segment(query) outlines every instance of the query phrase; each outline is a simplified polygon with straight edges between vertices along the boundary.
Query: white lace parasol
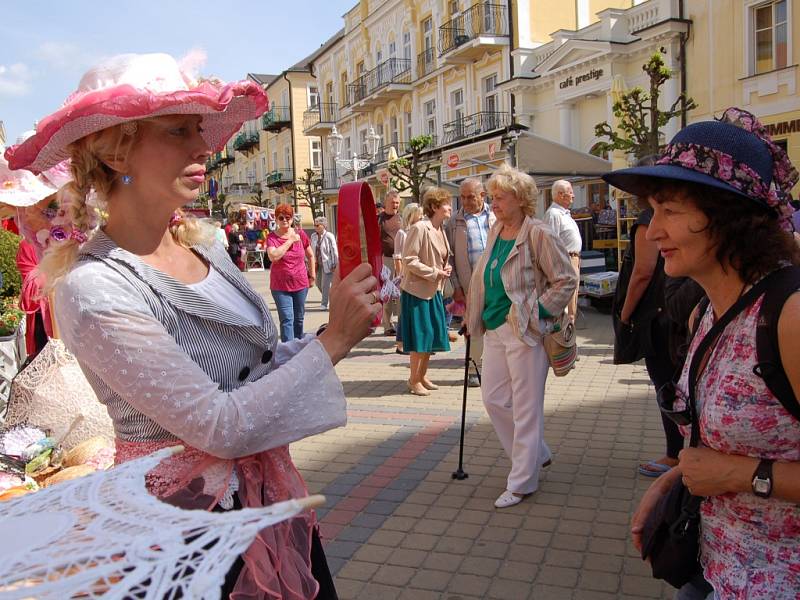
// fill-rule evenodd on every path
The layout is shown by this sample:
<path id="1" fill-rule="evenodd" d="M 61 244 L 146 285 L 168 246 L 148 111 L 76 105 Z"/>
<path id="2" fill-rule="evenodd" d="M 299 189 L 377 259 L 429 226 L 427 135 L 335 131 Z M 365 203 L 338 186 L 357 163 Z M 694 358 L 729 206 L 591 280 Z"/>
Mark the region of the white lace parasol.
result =
<path id="1" fill-rule="evenodd" d="M 246 550 L 259 530 L 294 516 L 305 508 L 322 503 L 319 496 L 277 503 L 268 507 L 214 513 L 201 510 L 184 510 L 162 502 L 145 490 L 144 475 L 166 457 L 183 449 L 176 447 L 162 450 L 112 469 L 56 485 L 2 504 L 0 522 L 0 597 L 11 599 L 31 598 L 61 600 L 72 597 L 113 599 L 218 598 L 226 574 L 238 556 Z"/>

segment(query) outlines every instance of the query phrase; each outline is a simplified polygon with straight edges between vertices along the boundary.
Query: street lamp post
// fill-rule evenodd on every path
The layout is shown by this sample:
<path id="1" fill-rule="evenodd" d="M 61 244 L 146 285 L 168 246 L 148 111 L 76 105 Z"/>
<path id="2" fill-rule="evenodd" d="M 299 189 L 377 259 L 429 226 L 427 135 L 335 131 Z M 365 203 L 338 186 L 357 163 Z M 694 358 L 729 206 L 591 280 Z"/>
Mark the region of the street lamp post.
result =
<path id="1" fill-rule="evenodd" d="M 329 149 L 334 158 L 335 162 L 337 168 L 353 170 L 353 174 L 354 180 L 358 180 L 358 175 L 360 171 L 368 167 L 374 159 L 378 150 L 381 138 L 370 125 L 366 138 L 369 159 L 363 159 L 358 157 L 357 153 L 353 152 L 352 158 L 338 158 L 341 154 L 343 142 L 343 137 L 333 124 L 332 131 L 328 137 L 328 141 Z"/>

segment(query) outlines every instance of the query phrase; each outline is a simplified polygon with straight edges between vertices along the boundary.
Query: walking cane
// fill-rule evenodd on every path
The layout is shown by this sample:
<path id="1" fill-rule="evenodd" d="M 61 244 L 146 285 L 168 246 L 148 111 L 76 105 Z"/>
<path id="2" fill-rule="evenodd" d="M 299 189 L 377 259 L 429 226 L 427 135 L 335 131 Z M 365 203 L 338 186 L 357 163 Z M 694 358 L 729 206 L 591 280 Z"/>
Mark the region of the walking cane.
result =
<path id="1" fill-rule="evenodd" d="M 466 335 L 465 359 L 462 404 L 461 427 L 460 433 L 459 456 L 458 469 L 452 473 L 452 478 L 458 480 L 463 480 L 468 478 L 468 474 L 463 470 L 463 460 L 466 407 L 469 375 L 470 353 L 470 336 Z M 465 335 L 466 331 L 465 325 L 459 331 L 459 335 Z M 477 376 L 480 383 L 480 373 L 477 368 L 477 365 L 472 361 L 475 366 Z"/>

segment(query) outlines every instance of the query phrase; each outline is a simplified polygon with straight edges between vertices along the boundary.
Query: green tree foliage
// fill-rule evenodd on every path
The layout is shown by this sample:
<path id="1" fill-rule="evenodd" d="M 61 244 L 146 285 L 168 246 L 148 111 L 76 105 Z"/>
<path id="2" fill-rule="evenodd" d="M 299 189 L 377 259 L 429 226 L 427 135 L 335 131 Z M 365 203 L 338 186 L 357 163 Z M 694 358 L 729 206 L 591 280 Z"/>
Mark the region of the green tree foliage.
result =
<path id="1" fill-rule="evenodd" d="M 16 262 L 16 258 L 21 238 L 10 231 L 0 228 L 0 272 L 2 272 L 3 283 L 0 289 L 0 297 L 15 297 L 20 294 L 21 286 L 21 277 Z"/>
<path id="2" fill-rule="evenodd" d="M 424 159 L 422 155 L 433 146 L 433 139 L 431 135 L 422 135 L 411 138 L 408 144 L 408 155 L 387 163 L 387 170 L 390 175 L 390 187 L 400 192 L 407 190 L 411 190 L 414 201 L 419 203 L 422 188 L 428 177 L 429 172 L 433 169 L 431 162 Z"/>
<path id="3" fill-rule="evenodd" d="M 614 116 L 619 120 L 618 131 L 606 121 L 595 126 L 595 135 L 610 140 L 597 143 L 592 151 L 598 155 L 617 150 L 633 155 L 637 158 L 658 154 L 660 147 L 659 135 L 661 130 L 669 121 L 682 113 L 698 107 L 693 99 L 681 93 L 668 109 L 663 111 L 658 108 L 658 102 L 663 84 L 672 77 L 670 70 L 663 61 L 663 49 L 654 54 L 642 68 L 648 75 L 650 83 L 649 92 L 637 87 L 625 92 L 612 108 Z"/>

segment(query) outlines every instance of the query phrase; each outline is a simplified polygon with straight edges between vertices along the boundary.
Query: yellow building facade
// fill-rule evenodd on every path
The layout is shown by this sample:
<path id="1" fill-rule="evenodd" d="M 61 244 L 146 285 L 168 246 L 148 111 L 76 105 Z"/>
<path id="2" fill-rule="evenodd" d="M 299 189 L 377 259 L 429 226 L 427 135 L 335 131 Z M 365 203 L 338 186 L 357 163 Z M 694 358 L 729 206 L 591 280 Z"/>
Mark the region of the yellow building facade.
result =
<path id="1" fill-rule="evenodd" d="M 378 199 L 382 199 L 390 184 L 385 167 L 392 148 L 402 157 L 411 138 L 427 133 L 434 138 L 426 156 L 436 164 L 435 182 L 456 184 L 466 176 L 486 174 L 508 158 L 507 133 L 513 129 L 513 99 L 500 85 L 512 76 L 512 49 L 522 43 L 530 45 L 541 44 L 554 29 L 577 26 L 579 18 L 596 2 L 567 2 L 552 0 L 477 2 L 465 0 L 392 0 L 381 2 L 362 0 L 344 15 L 344 30 L 341 42 L 318 56 L 313 65 L 323 105 L 330 118 L 305 131 L 323 136 L 325 187 L 331 205 L 340 181 L 353 178 L 353 170 L 344 163 L 354 153 L 374 164 L 365 171 Z M 339 157 L 332 156 L 326 140 L 334 128 L 343 137 Z M 371 129 L 382 138 L 376 156 L 368 156 L 367 139 Z"/>
<path id="2" fill-rule="evenodd" d="M 689 24 L 681 13 L 680 0 L 648 0 L 640 3 L 629 0 L 625 2 L 576 2 L 576 23 L 588 22 L 586 26 L 576 29 L 564 28 L 552 31 L 546 44 L 532 42 L 513 51 L 515 76 L 503 84 L 503 89 L 515 95 L 515 119 L 527 127 L 537 141 L 520 150 L 519 165 L 533 174 L 544 189 L 555 179 L 567 178 L 572 180 L 576 195 L 575 206 L 604 205 L 609 201 L 608 187 L 598 176 L 613 165 L 609 162 L 598 162 L 579 156 L 588 154 L 600 140 L 595 134 L 595 126 L 604 121 L 614 123 L 612 109 L 616 93 L 638 86 L 647 89 L 650 83 L 641 68 L 653 53 L 661 51 L 673 77 L 662 88 L 661 106 L 668 108 L 680 93 L 683 73 L 680 58 L 689 30 Z M 545 152 L 546 143 L 543 139 L 575 152 L 574 159 L 567 155 L 564 161 L 544 163 L 536 156 Z M 664 128 L 665 137 L 670 138 L 682 124 L 675 119 Z M 549 204 L 549 193 L 545 189 L 540 198 L 538 211 L 541 215 Z M 587 17 L 586 10 L 602 9 Z"/>
<path id="3" fill-rule="evenodd" d="M 793 163 L 800 166 L 800 99 L 797 94 L 800 84 L 800 70 L 797 65 L 800 48 L 800 6 L 793 0 L 743 0 L 734 2 L 687 1 L 687 16 L 692 22 L 692 35 L 687 50 L 688 91 L 699 107 L 690 114 L 690 121 L 706 120 L 719 115 L 726 107 L 737 106 L 753 113 L 767 126 L 772 137 L 786 148 Z"/>

